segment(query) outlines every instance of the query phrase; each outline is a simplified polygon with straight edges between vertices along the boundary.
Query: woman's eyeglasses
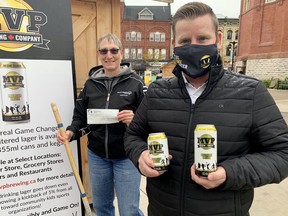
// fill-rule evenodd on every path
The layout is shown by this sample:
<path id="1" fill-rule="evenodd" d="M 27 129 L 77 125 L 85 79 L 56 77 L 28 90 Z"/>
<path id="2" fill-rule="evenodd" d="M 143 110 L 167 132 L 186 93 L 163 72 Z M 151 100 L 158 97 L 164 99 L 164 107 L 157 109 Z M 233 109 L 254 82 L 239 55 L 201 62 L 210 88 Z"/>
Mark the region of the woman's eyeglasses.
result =
<path id="1" fill-rule="evenodd" d="M 100 49 L 98 50 L 101 55 L 105 55 L 109 52 L 108 51 L 110 51 L 110 53 L 114 55 L 118 54 L 119 50 L 120 49 L 115 48 L 109 49 L 103 48 L 105 49 Z"/>

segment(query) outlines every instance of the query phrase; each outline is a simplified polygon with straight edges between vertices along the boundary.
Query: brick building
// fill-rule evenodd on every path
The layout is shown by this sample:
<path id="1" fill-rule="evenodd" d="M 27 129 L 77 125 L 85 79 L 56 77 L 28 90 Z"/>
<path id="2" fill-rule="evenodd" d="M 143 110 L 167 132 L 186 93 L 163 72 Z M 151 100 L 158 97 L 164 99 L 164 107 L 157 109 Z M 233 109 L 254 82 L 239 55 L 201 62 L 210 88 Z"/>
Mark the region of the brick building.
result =
<path id="1" fill-rule="evenodd" d="M 238 53 L 236 60 L 236 68 L 243 71 L 248 75 L 255 77 L 262 80 L 266 79 L 277 78 L 283 79 L 288 76 L 288 27 L 287 23 L 288 17 L 288 0 L 242 0 L 241 3 L 240 26 L 239 30 Z"/>
<path id="2" fill-rule="evenodd" d="M 124 50 L 124 57 L 123 61 L 132 63 L 132 68 L 139 72 L 144 71 L 146 67 L 155 68 L 159 70 L 162 65 L 170 61 L 171 57 L 171 10 L 170 5 L 166 6 L 126 6 L 123 2 L 121 5 L 122 16 L 121 25 L 121 38 Z"/>

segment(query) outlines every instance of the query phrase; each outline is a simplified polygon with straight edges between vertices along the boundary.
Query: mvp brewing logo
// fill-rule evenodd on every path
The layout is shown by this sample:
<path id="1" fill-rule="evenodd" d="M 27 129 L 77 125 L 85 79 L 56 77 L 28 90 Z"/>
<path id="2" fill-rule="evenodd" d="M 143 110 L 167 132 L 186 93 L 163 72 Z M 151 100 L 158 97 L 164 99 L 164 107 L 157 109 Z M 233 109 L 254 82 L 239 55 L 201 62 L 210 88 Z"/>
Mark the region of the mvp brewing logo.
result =
<path id="1" fill-rule="evenodd" d="M 209 150 L 211 148 L 215 148 L 215 138 L 213 137 L 209 134 L 204 134 L 199 137 L 197 137 L 198 143 L 198 148 L 203 148 L 201 149 Z"/>
<path id="2" fill-rule="evenodd" d="M 33 46 L 34 47 L 45 49 L 49 49 L 46 45 L 51 41 L 43 39 L 40 33 L 40 29 L 47 23 L 47 16 L 42 12 L 33 10 L 33 8 L 23 0 L 0 0 L 0 50 L 11 52 L 19 52 L 28 49 Z"/>

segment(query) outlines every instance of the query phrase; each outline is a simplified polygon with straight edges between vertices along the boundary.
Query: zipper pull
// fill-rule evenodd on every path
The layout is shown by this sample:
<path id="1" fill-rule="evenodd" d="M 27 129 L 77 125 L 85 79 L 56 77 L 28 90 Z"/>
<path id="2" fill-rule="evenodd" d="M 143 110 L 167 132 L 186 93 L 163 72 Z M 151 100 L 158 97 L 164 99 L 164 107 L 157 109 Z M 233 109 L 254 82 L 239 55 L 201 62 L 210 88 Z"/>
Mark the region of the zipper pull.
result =
<path id="1" fill-rule="evenodd" d="M 109 101 L 110 97 L 110 93 L 108 93 L 107 99 L 107 103 Z"/>

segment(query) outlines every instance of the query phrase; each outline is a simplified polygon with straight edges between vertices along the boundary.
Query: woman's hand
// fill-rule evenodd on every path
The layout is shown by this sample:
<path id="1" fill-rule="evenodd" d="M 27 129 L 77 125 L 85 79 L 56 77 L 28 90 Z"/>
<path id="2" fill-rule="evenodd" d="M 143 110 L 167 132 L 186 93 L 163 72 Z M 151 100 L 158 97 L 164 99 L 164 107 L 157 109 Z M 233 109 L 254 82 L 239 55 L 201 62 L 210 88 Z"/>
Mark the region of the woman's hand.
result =
<path id="1" fill-rule="evenodd" d="M 67 130 L 65 133 L 65 137 L 64 138 L 58 130 L 57 135 L 57 141 L 62 144 L 65 144 L 66 139 L 68 141 L 70 141 L 72 137 L 74 134 L 72 131 Z"/>
<path id="2" fill-rule="evenodd" d="M 126 124 L 128 127 L 131 122 L 134 116 L 134 114 L 132 110 L 124 110 L 120 111 L 117 115 L 117 119 L 122 122 Z"/>

